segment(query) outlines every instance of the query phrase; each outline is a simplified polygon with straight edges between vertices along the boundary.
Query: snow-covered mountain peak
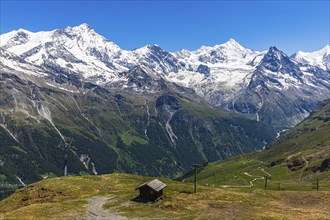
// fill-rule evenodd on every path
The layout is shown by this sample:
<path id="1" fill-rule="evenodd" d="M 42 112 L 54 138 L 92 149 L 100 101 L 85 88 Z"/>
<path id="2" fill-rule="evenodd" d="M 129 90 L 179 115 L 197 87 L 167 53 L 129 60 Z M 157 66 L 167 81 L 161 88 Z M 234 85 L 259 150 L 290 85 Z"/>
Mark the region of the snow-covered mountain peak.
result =
<path id="1" fill-rule="evenodd" d="M 8 42 L 8 40 L 12 39 L 21 35 L 26 35 L 28 36 L 31 32 L 24 29 L 17 29 L 19 30 L 14 30 L 10 32 L 0 35 L 0 46 L 2 46 Z"/>
<path id="2" fill-rule="evenodd" d="M 157 44 L 151 45 L 147 44 L 149 45 L 146 45 L 140 48 L 135 49 L 131 51 L 132 53 L 130 54 L 135 54 L 133 55 L 137 58 L 135 59 L 139 59 L 139 56 L 149 56 L 151 54 L 157 54 L 157 53 L 165 51 L 166 50 L 164 50 L 158 45 Z"/>
<path id="3" fill-rule="evenodd" d="M 148 44 L 140 48 L 135 49 L 132 51 L 139 52 L 154 50 L 157 50 L 162 49 L 159 45 L 155 44 L 151 45 L 152 44 Z"/>
<path id="4" fill-rule="evenodd" d="M 280 84 L 285 85 L 289 79 L 293 82 L 295 81 L 296 83 L 301 81 L 301 77 L 303 74 L 296 62 L 289 57 L 283 52 L 278 49 L 274 46 L 270 47 L 269 51 L 265 54 L 260 62 L 257 67 L 257 70 L 262 73 L 265 74 L 269 75 L 270 78 L 277 78 L 277 79 L 281 78 L 286 79 Z"/>
<path id="5" fill-rule="evenodd" d="M 246 48 L 241 45 L 235 40 L 231 38 L 228 41 L 223 44 L 218 45 L 214 46 L 219 48 L 223 47 L 222 48 L 232 49 L 241 50 L 245 50 Z"/>
<path id="6" fill-rule="evenodd" d="M 97 34 L 92 27 L 85 23 L 82 24 L 78 26 L 73 27 L 69 26 L 62 30 L 65 32 L 70 34 L 70 33 L 78 36 L 89 35 L 97 35 L 102 38 L 105 39 L 105 38 Z"/>
<path id="7" fill-rule="evenodd" d="M 291 57 L 299 63 L 306 65 L 316 66 L 324 70 L 330 70 L 330 46 L 328 45 L 317 51 L 311 52 L 307 52 L 299 51 L 291 56 Z"/>
<path id="8" fill-rule="evenodd" d="M 330 54 L 330 45 L 327 45 L 319 51 L 322 53 L 325 53 L 326 55 Z"/>
<path id="9" fill-rule="evenodd" d="M 83 23 L 75 27 L 72 28 L 77 29 L 78 29 L 82 30 L 87 31 L 93 30 L 91 26 L 90 25 L 86 23 Z"/>
<path id="10" fill-rule="evenodd" d="M 35 33 L 28 31 L 22 29 L 4 34 L 0 36 L 1 43 L 0 46 L 15 54 L 20 55 L 36 47 L 38 47 L 50 42 L 54 44 L 59 45 L 64 47 L 70 51 L 72 49 L 74 53 L 86 53 L 86 50 L 95 48 L 104 50 L 105 51 L 117 52 L 122 49 L 114 43 L 108 40 L 102 36 L 96 33 L 88 24 L 85 23 L 75 27 L 67 27 L 63 29 L 57 29 L 52 31 L 40 32 L 35 32 Z M 81 51 L 78 52 L 77 49 Z"/>
<path id="11" fill-rule="evenodd" d="M 196 50 L 196 51 L 191 52 L 195 55 L 192 56 L 197 56 L 199 61 L 205 64 L 228 63 L 242 63 L 246 64 L 252 60 L 255 56 L 259 54 L 259 52 L 256 52 L 252 50 L 246 48 L 241 45 L 236 41 L 233 39 L 231 39 L 226 42 L 222 44 L 216 45 L 212 47 L 208 46 L 203 46 Z M 180 52 L 177 54 L 180 55 Z M 182 51 L 181 54 L 182 56 Z"/>
<path id="12" fill-rule="evenodd" d="M 20 55 L 30 50 L 35 47 L 40 45 L 46 42 L 50 42 L 51 41 L 51 37 L 54 31 L 42 32 L 32 32 L 22 29 L 18 29 L 20 30 L 10 32 L 5 34 L 0 35 L 0 46 L 5 49 L 17 55 Z"/>
<path id="13" fill-rule="evenodd" d="M 325 46 L 321 49 L 317 51 L 309 52 L 299 51 L 294 55 L 298 55 L 305 56 L 311 54 L 317 55 L 315 54 L 322 55 L 326 55 L 330 53 L 330 45 L 327 45 Z"/>
<path id="14" fill-rule="evenodd" d="M 225 43 L 235 44 L 239 44 L 238 43 L 235 39 L 231 38 Z"/>
<path id="15" fill-rule="evenodd" d="M 19 28 L 21 29 L 16 30 L 18 31 L 14 31 L 11 33 L 15 33 L 13 37 L 16 38 L 14 37 L 18 37 L 23 36 L 28 38 L 32 33 L 33 35 L 33 32 L 23 29 Z"/>
<path id="16" fill-rule="evenodd" d="M 286 56 L 283 52 L 278 49 L 276 48 L 278 47 L 273 46 L 271 47 L 270 47 L 268 51 L 265 55 L 265 57 L 270 57 L 274 59 L 274 58 L 280 60 L 281 60 L 283 56 Z"/>

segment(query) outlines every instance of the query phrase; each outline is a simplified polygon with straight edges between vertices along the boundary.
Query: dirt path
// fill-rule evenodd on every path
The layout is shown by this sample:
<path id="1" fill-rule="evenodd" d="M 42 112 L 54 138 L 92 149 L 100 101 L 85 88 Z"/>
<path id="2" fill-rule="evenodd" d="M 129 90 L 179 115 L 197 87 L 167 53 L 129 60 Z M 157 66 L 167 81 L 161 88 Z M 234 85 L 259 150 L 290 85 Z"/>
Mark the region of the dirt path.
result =
<path id="1" fill-rule="evenodd" d="M 261 171 L 265 173 L 267 175 L 269 176 L 267 177 L 271 177 L 271 174 L 264 170 L 264 168 L 261 168 Z"/>
<path id="2" fill-rule="evenodd" d="M 244 172 L 244 175 L 251 177 L 253 177 L 255 178 L 250 181 L 249 180 L 250 185 L 246 185 L 242 186 L 238 185 L 223 185 L 219 187 L 226 188 L 252 188 L 254 186 L 254 182 L 258 180 L 262 180 L 266 177 L 258 176 L 254 176 L 248 173 L 249 172 Z M 261 171 L 270 177 L 271 177 L 271 173 L 270 175 L 266 170 L 265 172 L 264 168 L 259 167 Z"/>
<path id="3" fill-rule="evenodd" d="M 253 183 L 258 180 L 260 179 L 264 179 L 264 177 L 255 177 L 255 178 L 250 181 L 249 180 L 250 185 L 225 185 L 220 186 L 220 187 L 225 188 L 250 188 L 254 186 L 254 184 Z M 244 172 L 244 174 L 250 177 L 254 177 L 252 175 L 247 172 Z"/>
<path id="4" fill-rule="evenodd" d="M 291 159 L 291 158 L 300 154 L 302 153 L 300 152 L 298 152 L 298 153 L 290 155 L 286 158 L 287 161 Z"/>
<path id="5" fill-rule="evenodd" d="M 88 199 L 89 203 L 87 206 L 87 212 L 85 218 L 82 219 L 86 220 L 127 220 L 126 216 L 122 216 L 110 209 L 103 209 L 103 204 L 104 204 L 109 200 L 110 200 L 115 197 L 113 195 L 111 196 L 97 196 L 91 197 Z"/>

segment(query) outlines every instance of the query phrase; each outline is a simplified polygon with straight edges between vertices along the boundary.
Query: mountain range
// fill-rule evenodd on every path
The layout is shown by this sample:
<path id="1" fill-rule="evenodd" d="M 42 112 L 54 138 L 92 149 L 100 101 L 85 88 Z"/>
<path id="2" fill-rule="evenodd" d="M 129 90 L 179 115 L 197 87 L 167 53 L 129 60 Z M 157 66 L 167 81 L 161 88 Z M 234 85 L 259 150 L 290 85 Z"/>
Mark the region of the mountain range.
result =
<path id="1" fill-rule="evenodd" d="M 61 175 L 64 166 L 68 166 L 71 173 L 87 172 L 96 174 L 118 171 L 135 172 L 140 174 L 174 176 L 186 170 L 195 162 L 202 163 L 226 158 L 233 155 L 262 149 L 284 130 L 291 128 L 302 120 L 325 99 L 329 98 L 330 82 L 330 63 L 329 46 L 312 53 L 297 52 L 290 57 L 275 47 L 271 47 L 268 51 L 259 52 L 244 47 L 232 39 L 225 43 L 211 47 L 203 46 L 195 51 L 183 50 L 172 52 L 167 51 L 156 45 L 149 45 L 133 50 L 123 50 L 119 46 L 96 33 L 89 25 L 83 24 L 76 27 L 69 27 L 46 32 L 32 32 L 21 29 L 0 35 L 1 94 L 0 99 L 1 112 L 0 127 L 1 144 L 0 169 L 4 179 L 12 181 L 31 181 L 50 175 Z"/>
<path id="2" fill-rule="evenodd" d="M 45 76 L 58 83 L 68 80 L 85 81 L 91 82 L 111 90 L 153 94 L 158 93 L 163 81 L 174 83 L 183 87 L 191 89 L 210 104 L 235 112 L 247 115 L 254 119 L 271 125 L 278 130 L 286 129 L 292 127 L 304 118 L 315 108 L 319 101 L 329 97 L 329 81 L 330 61 L 329 44 L 318 52 L 307 53 L 299 51 L 290 57 L 275 47 L 271 47 L 268 51 L 259 52 L 245 48 L 232 39 L 223 44 L 212 47 L 203 46 L 195 51 L 182 50 L 175 52 L 169 52 L 156 45 L 150 45 L 130 51 L 124 50 L 114 43 L 99 35 L 87 23 L 76 27 L 69 27 L 52 31 L 33 33 L 22 29 L 1 35 L 1 45 L 2 63 L 9 68 L 39 76 Z"/>

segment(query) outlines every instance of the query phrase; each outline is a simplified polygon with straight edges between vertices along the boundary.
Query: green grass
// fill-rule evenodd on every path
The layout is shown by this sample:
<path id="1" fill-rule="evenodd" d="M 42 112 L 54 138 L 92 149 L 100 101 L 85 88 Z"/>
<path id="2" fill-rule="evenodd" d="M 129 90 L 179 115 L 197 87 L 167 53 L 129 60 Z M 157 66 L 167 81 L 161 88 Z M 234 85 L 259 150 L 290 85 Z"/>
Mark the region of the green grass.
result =
<path id="1" fill-rule="evenodd" d="M 193 184 L 178 182 L 160 178 L 167 186 L 164 191 L 165 199 L 151 205 L 132 201 L 139 193 L 134 189 L 140 184 L 153 178 L 126 174 L 113 174 L 98 176 L 80 176 L 55 178 L 38 182 L 21 189 L 6 199 L 0 202 L 0 218 L 11 219 L 47 219 L 54 216 L 59 219 L 80 219 L 84 217 L 88 204 L 87 199 L 92 196 L 98 196 L 113 195 L 112 199 L 103 204 L 103 208 L 130 218 L 152 218 L 159 219 L 163 218 L 176 219 L 300 219 L 326 218 L 329 214 L 328 204 L 330 200 L 330 192 L 291 192 L 269 191 L 250 189 L 223 189 L 198 185 L 198 194 L 193 194 Z"/>
<path id="2" fill-rule="evenodd" d="M 313 113 L 296 127 L 274 142 L 273 147 L 258 153 L 252 153 L 235 157 L 224 161 L 219 161 L 212 163 L 201 169 L 197 176 L 200 184 L 218 187 L 226 186 L 245 186 L 250 185 L 250 181 L 256 178 L 258 179 L 253 183 L 253 188 L 258 189 L 263 189 L 265 180 L 260 178 L 268 175 L 268 188 L 275 190 L 293 190 L 300 191 L 315 190 L 316 186 L 316 179 L 320 179 L 320 190 L 330 190 L 330 167 L 326 168 L 322 173 L 320 170 L 321 165 L 326 159 L 330 159 L 330 100 L 323 105 L 323 106 Z M 193 182 L 192 172 L 180 178 L 187 182 Z"/>
<path id="3" fill-rule="evenodd" d="M 122 132 L 124 133 L 120 133 L 119 135 L 123 142 L 126 146 L 131 146 L 133 142 L 135 142 L 139 144 L 145 145 L 149 143 L 148 142 L 146 139 L 140 137 L 133 134 L 130 134 L 130 132 Z"/>
<path id="4" fill-rule="evenodd" d="M 239 118 L 240 116 L 236 114 L 230 112 L 224 111 L 219 108 L 212 106 L 207 103 L 203 103 L 203 101 L 195 102 L 183 98 L 179 100 L 182 108 L 182 110 L 186 110 L 199 117 L 207 120 L 221 118 L 228 119 L 235 118 Z"/>

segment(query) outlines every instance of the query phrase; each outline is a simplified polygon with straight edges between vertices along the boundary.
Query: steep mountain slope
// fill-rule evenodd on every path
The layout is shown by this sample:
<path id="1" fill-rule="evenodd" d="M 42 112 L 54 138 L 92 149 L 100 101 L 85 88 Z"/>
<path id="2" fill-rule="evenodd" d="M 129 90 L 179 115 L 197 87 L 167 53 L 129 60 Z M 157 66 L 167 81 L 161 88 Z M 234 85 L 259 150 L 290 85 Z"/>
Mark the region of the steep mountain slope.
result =
<path id="1" fill-rule="evenodd" d="M 3 181 L 16 182 L 31 182 L 50 175 L 62 175 L 66 168 L 70 174 L 78 174 L 84 172 L 99 174 L 120 171 L 152 175 L 174 176 L 189 168 L 192 163 L 197 162 L 202 163 L 260 149 L 273 140 L 275 134 L 272 129 L 255 121 L 244 118 L 236 114 L 221 111 L 206 103 L 189 90 L 162 81 L 158 84 L 152 84 L 158 92 L 153 95 L 141 95 L 126 93 L 111 92 L 100 86 L 79 80 L 72 75 L 51 75 L 41 77 L 14 71 L 4 67 L 0 76 L 1 86 L 0 130 L 2 142 L 0 146 L 1 174 L 5 176 Z M 135 78 L 130 78 L 132 86 L 142 85 L 137 72 L 143 73 L 141 69 L 136 69 Z"/>
<path id="2" fill-rule="evenodd" d="M 249 85 L 236 95 L 232 102 L 224 105 L 231 110 L 250 115 L 255 114 L 256 119 L 272 125 L 273 127 L 287 129 L 297 124 L 309 114 L 318 104 L 317 100 L 322 100 L 323 97 L 327 97 L 330 79 L 329 73 L 323 77 L 317 77 L 313 71 L 307 70 L 303 71 L 286 55 L 275 47 L 271 47 L 269 51 L 264 56 L 252 74 Z"/>
<path id="3" fill-rule="evenodd" d="M 2 54 L 11 52 L 30 66 L 36 66 L 41 70 L 58 77 L 76 78 L 119 91 L 142 94 L 155 93 L 154 89 L 148 88 L 155 83 L 164 85 L 164 81 L 177 84 L 192 90 L 212 105 L 223 107 L 227 110 L 243 114 L 255 120 L 263 122 L 273 126 L 278 131 L 292 127 L 304 118 L 323 100 L 330 97 L 329 58 L 329 45 L 317 52 L 306 54 L 299 52 L 291 58 L 272 46 L 268 51 L 260 52 L 247 49 L 232 39 L 222 45 L 204 46 L 195 51 L 182 50 L 172 53 L 167 51 L 156 45 L 150 45 L 130 51 L 124 50 L 114 43 L 97 34 L 87 23 L 79 26 L 45 32 L 33 33 L 22 29 L 4 34 L 0 36 Z M 12 69 L 19 70 L 23 64 L 8 63 L 7 58 L 2 57 L 3 63 Z M 144 74 L 135 78 L 136 68 L 143 70 Z M 286 97 L 290 98 L 285 102 L 293 104 L 283 105 L 283 101 Z M 141 81 L 149 83 L 141 87 Z M 138 81 L 138 86 L 131 82 Z M 269 102 L 263 101 L 270 98 Z M 274 113 L 270 110 L 274 108 Z"/>
<path id="4" fill-rule="evenodd" d="M 286 129 L 290 128 L 298 123 L 303 119 L 318 105 L 320 100 L 329 97 L 329 91 L 330 73 L 317 67 L 300 67 L 297 63 L 275 47 L 271 47 L 268 52 L 258 53 L 254 53 L 231 40 L 230 42 L 216 47 L 225 52 L 230 51 L 233 53 L 230 59 L 223 55 L 221 62 L 214 64 L 208 60 L 203 63 L 205 69 L 210 66 L 208 75 L 198 73 L 182 72 L 170 74 L 169 79 L 187 87 L 194 88 L 196 92 L 202 96 L 211 103 L 215 105 L 219 105 L 228 110 L 246 115 L 254 119 L 271 125 L 278 130 Z M 211 52 L 206 52 L 210 56 Z"/>
<path id="5" fill-rule="evenodd" d="M 198 175 L 199 181 L 203 183 L 214 184 L 218 186 L 223 186 L 250 187 L 254 185 L 254 187 L 264 187 L 263 175 L 269 177 L 270 181 L 268 184 L 269 188 L 276 189 L 280 188 L 291 190 L 309 190 L 316 189 L 316 179 L 320 179 L 320 189 L 325 190 L 329 190 L 330 172 L 330 110 L 330 100 L 326 100 L 320 108 L 315 111 L 307 118 L 293 129 L 276 140 L 270 148 L 258 153 L 248 154 L 224 161 L 212 163 L 202 169 Z M 189 173 L 182 178 L 186 178 L 186 181 L 193 181 L 193 177 L 189 177 Z"/>

